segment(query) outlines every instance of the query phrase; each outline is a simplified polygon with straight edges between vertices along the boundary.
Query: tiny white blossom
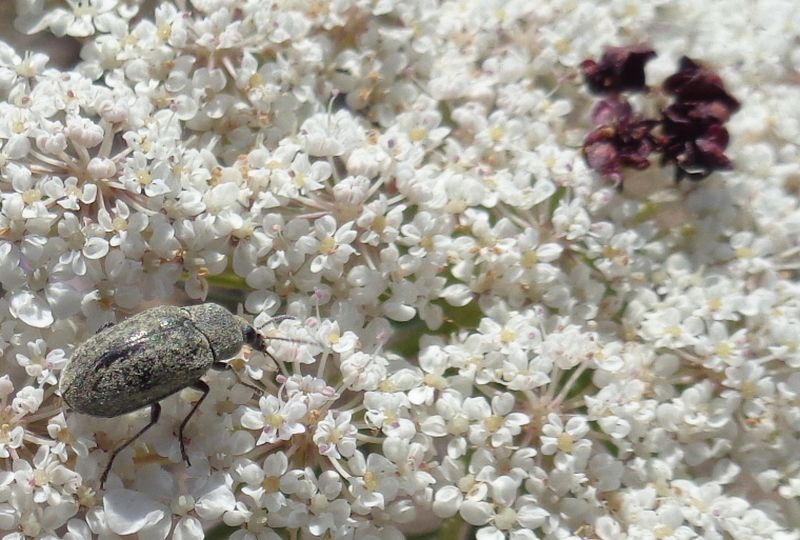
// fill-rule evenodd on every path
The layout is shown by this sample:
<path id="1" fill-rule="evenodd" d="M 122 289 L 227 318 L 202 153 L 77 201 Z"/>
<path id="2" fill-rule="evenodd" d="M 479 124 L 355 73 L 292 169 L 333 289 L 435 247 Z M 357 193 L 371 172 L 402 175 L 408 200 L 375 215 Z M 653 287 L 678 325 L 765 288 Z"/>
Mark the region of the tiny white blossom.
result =
<path id="1" fill-rule="evenodd" d="M 512 412 L 515 400 L 512 394 L 505 393 L 492 397 L 491 407 L 485 398 L 466 398 L 463 405 L 465 414 L 471 421 L 469 429 L 469 440 L 474 444 L 483 444 L 488 442 L 495 447 L 511 444 L 512 437 L 520 433 L 522 426 L 530 423 L 530 419 L 526 414 L 518 412 Z"/>
<path id="2" fill-rule="evenodd" d="M 307 427 L 301 422 L 307 411 L 307 406 L 298 399 L 293 399 L 283 404 L 276 396 L 268 395 L 259 400 L 260 412 L 250 408 L 246 408 L 241 418 L 242 426 L 248 429 L 262 430 L 256 445 L 275 443 L 280 440 L 289 440 L 292 436 L 305 432 Z"/>
<path id="3" fill-rule="evenodd" d="M 351 415 L 349 411 L 344 411 L 340 413 L 334 418 L 332 411 L 328 411 L 327 416 L 317 424 L 313 439 L 318 446 L 320 454 L 336 459 L 352 456 L 355 451 L 356 445 L 356 437 L 357 429 L 350 423 Z"/>

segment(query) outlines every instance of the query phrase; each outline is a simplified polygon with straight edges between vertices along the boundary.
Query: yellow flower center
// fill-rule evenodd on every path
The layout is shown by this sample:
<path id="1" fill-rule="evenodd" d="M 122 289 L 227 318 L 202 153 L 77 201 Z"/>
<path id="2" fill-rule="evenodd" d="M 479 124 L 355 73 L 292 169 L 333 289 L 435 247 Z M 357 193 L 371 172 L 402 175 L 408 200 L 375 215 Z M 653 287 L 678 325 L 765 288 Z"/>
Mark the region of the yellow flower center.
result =
<path id="1" fill-rule="evenodd" d="M 665 329 L 665 332 L 669 335 L 674 338 L 679 338 L 682 334 L 682 329 L 678 326 L 670 326 Z"/>
<path id="2" fill-rule="evenodd" d="M 42 197 L 42 193 L 37 189 L 33 188 L 25 191 L 22 195 L 22 200 L 27 204 L 31 204 L 40 201 Z"/>
<path id="3" fill-rule="evenodd" d="M 573 438 L 567 433 L 561 433 L 558 438 L 558 449 L 563 452 L 567 453 L 571 452 L 573 448 L 574 442 Z"/>
<path id="4" fill-rule="evenodd" d="M 161 24 L 157 30 L 157 34 L 160 40 L 166 42 L 171 35 L 171 24 Z"/>
<path id="5" fill-rule="evenodd" d="M 378 389 L 382 392 L 390 393 L 395 391 L 396 390 L 396 386 L 392 381 L 388 380 L 383 380 L 379 383 L 379 387 Z"/>
<path id="6" fill-rule="evenodd" d="M 336 241 L 332 236 L 328 235 L 320 242 L 320 246 L 319 251 L 323 254 L 330 255 L 336 251 Z"/>
<path id="7" fill-rule="evenodd" d="M 733 350 L 732 346 L 726 342 L 722 342 L 716 345 L 715 350 L 716 354 L 722 358 L 728 358 L 731 354 Z"/>
<path id="8" fill-rule="evenodd" d="M 500 333 L 500 338 L 503 343 L 510 343 L 516 340 L 516 333 L 509 329 L 503 328 Z"/>
<path id="9" fill-rule="evenodd" d="M 521 259 L 521 263 L 524 268 L 531 268 L 538 263 L 538 254 L 533 250 L 529 250 L 524 252 Z"/>
<path id="10" fill-rule="evenodd" d="M 409 135 L 410 139 L 414 142 L 418 142 L 424 140 L 427 135 L 427 130 L 422 127 L 415 127 L 410 131 Z"/>
<path id="11" fill-rule="evenodd" d="M 264 478 L 261 484 L 265 491 L 269 493 L 277 493 L 280 489 L 280 477 L 276 476 L 268 476 Z"/>
<path id="12" fill-rule="evenodd" d="M 441 376 L 429 373 L 424 376 L 423 381 L 425 385 L 432 387 L 438 390 L 444 390 L 447 386 L 446 380 Z"/>
<path id="13" fill-rule="evenodd" d="M 484 425 L 488 431 L 493 433 L 499 429 L 503 424 L 503 417 L 496 415 L 491 415 L 484 420 Z"/>
<path id="14" fill-rule="evenodd" d="M 367 471 L 364 475 L 363 479 L 365 488 L 370 491 L 374 491 L 378 486 L 378 478 L 376 474 L 372 471 Z"/>
<path id="15" fill-rule="evenodd" d="M 127 230 L 128 226 L 127 221 L 123 218 L 117 215 L 112 221 L 112 226 L 114 230 L 118 232 Z"/>

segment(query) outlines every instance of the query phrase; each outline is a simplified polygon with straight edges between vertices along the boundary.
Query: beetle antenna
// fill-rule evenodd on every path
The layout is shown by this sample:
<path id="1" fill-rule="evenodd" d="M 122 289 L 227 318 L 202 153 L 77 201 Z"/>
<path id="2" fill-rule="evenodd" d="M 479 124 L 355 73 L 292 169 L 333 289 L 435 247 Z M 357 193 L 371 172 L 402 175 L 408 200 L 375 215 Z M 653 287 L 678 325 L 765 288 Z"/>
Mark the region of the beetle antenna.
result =
<path id="1" fill-rule="evenodd" d="M 267 349 L 267 341 L 280 341 L 299 344 L 303 344 L 320 346 L 320 344 L 314 341 L 297 338 L 289 338 L 277 336 L 267 336 L 244 319 L 240 317 L 240 323 L 245 343 L 268 356 L 277 363 L 277 359 Z M 271 322 L 278 322 L 289 319 L 295 319 L 290 315 L 283 315 L 271 319 Z"/>

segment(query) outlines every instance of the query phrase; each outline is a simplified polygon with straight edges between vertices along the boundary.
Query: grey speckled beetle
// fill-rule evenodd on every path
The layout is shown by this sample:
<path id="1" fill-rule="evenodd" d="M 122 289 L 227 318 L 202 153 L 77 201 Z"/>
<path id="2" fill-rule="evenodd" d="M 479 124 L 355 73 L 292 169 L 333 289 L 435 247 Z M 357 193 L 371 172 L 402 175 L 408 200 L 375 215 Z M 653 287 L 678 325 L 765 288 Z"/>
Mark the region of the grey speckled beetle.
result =
<path id="1" fill-rule="evenodd" d="M 102 487 L 117 455 L 158 421 L 161 409 L 160 400 L 186 387 L 191 387 L 204 393 L 180 424 L 179 434 L 182 457 L 188 464 L 183 435 L 185 426 L 209 392 L 209 386 L 200 379 L 209 369 L 228 369 L 228 364 L 221 361 L 236 355 L 245 343 L 267 354 L 265 340 L 249 323 L 218 304 L 207 303 L 190 307 L 161 306 L 148 309 L 115 325 L 102 329 L 78 347 L 61 374 L 60 389 L 62 397 L 69 407 L 78 412 L 99 417 L 114 417 L 150 405 L 150 422 L 113 452 L 101 477 Z"/>

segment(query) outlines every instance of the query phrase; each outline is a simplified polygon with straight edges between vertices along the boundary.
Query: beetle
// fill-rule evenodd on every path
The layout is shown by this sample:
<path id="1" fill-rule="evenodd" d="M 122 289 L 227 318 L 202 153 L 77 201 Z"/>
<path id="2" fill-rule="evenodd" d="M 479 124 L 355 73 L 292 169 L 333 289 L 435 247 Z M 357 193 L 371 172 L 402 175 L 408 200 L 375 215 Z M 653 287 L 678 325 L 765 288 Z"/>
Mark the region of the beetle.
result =
<path id="1" fill-rule="evenodd" d="M 229 369 L 229 365 L 223 361 L 236 355 L 245 343 L 269 356 L 264 337 L 244 319 L 214 302 L 185 307 L 166 305 L 147 309 L 117 324 L 104 327 L 76 348 L 60 377 L 59 388 L 63 400 L 73 411 L 99 417 L 115 417 L 150 405 L 150 422 L 113 451 L 100 480 L 102 487 L 117 455 L 157 422 L 161 411 L 160 400 L 189 386 L 203 393 L 180 424 L 179 435 L 182 458 L 190 465 L 186 452 L 183 432 L 189 420 L 209 393 L 209 386 L 200 378 L 210 369 Z"/>

